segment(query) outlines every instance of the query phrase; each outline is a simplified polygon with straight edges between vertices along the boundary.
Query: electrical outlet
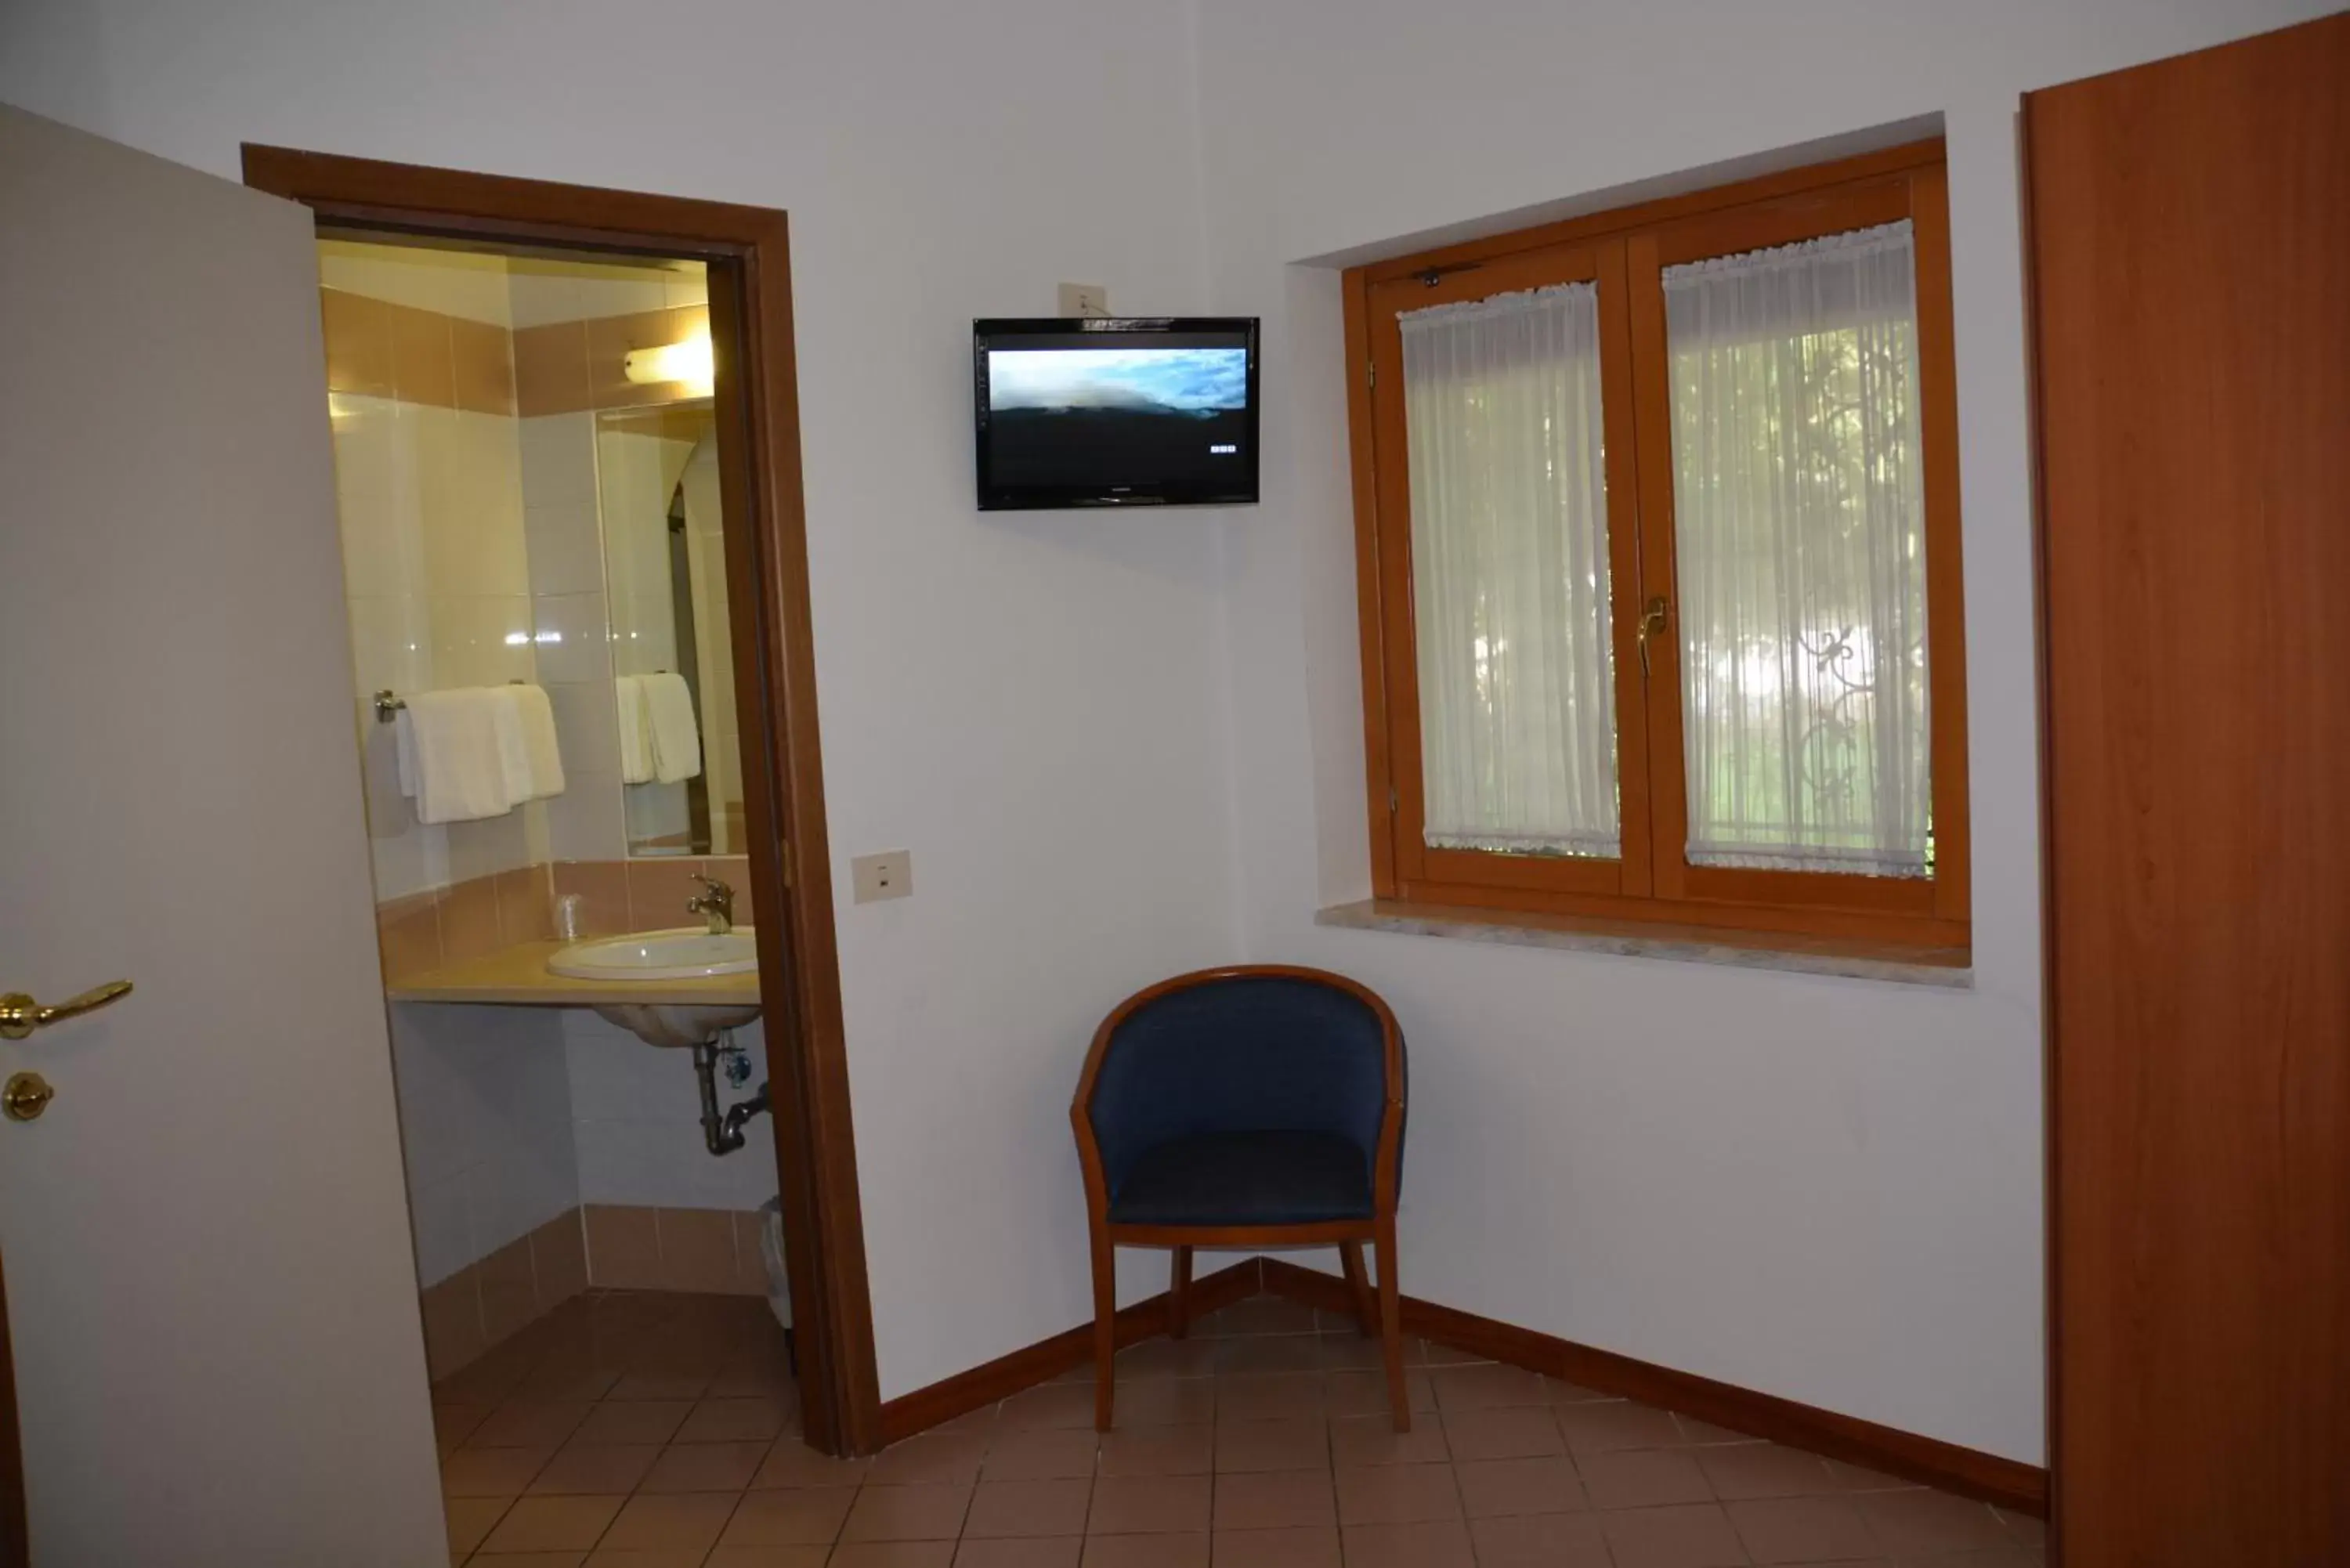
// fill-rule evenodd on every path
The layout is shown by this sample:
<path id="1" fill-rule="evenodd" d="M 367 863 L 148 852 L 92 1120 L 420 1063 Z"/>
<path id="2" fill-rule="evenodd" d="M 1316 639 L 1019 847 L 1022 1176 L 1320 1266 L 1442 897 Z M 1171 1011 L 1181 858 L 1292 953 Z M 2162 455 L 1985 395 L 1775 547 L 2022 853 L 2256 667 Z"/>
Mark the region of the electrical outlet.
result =
<path id="1" fill-rule="evenodd" d="M 854 901 L 859 903 L 909 897 L 912 891 L 910 852 L 902 850 L 879 852 L 852 858 Z"/>
<path id="2" fill-rule="evenodd" d="M 1105 317 L 1110 315 L 1106 286 L 1095 284 L 1062 283 L 1058 286 L 1059 314 L 1064 317 Z"/>

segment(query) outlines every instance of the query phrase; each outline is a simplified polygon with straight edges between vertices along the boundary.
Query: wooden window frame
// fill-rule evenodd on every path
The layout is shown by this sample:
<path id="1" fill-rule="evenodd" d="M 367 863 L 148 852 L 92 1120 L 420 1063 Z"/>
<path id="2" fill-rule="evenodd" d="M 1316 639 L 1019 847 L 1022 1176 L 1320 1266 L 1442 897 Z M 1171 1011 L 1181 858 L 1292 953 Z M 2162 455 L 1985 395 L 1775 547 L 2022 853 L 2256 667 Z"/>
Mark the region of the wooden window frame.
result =
<path id="1" fill-rule="evenodd" d="M 1970 904 L 1962 569 L 1945 151 L 1937 139 L 1348 269 L 1344 286 L 1373 894 L 1381 900 L 1549 916 L 1846 940 L 1947 952 L 1970 942 Z M 1665 358 L 1664 267 L 1905 219 L 1914 233 L 1935 865 L 1928 879 L 1694 866 L 1686 861 L 1686 801 L 1675 586 L 1670 389 L 1654 369 Z M 1573 280 L 1597 285 L 1622 848 L 1619 859 L 1516 857 L 1426 847 L 1399 334 L 1395 312 Z M 1659 594 L 1669 606 L 1666 635 L 1651 639 L 1649 674 L 1642 676 L 1638 632 L 1642 605 Z"/>

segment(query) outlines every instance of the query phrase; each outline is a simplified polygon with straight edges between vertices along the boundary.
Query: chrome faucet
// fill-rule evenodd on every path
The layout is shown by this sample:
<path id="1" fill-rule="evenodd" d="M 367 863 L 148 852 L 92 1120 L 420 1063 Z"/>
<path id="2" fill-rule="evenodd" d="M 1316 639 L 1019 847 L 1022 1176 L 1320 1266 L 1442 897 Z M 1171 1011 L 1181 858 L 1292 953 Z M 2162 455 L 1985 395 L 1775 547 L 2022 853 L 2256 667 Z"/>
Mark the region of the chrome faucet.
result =
<path id="1" fill-rule="evenodd" d="M 702 884 L 704 891 L 687 901 L 687 911 L 704 916 L 709 934 L 714 936 L 727 934 L 733 928 L 733 889 L 724 881 L 699 874 L 692 874 L 692 879 Z"/>

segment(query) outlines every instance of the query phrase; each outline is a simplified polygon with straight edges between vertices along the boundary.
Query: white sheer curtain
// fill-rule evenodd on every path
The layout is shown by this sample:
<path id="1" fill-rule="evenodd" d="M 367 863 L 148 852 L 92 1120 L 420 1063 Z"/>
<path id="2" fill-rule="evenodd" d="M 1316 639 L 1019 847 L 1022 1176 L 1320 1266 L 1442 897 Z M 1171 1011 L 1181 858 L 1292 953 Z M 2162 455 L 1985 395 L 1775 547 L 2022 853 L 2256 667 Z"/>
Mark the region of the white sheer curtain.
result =
<path id="1" fill-rule="evenodd" d="M 1930 812 L 1925 567 L 1911 238 L 1907 223 L 1665 270 L 1677 484 L 1674 498 L 1689 821 L 1690 863 L 1908 877 L 1929 875 Z"/>
<path id="2" fill-rule="evenodd" d="M 1620 854 L 1596 291 L 1579 283 L 1401 314 L 1400 325 L 1409 457 L 1426 842 L 1431 847 L 1611 857 Z"/>

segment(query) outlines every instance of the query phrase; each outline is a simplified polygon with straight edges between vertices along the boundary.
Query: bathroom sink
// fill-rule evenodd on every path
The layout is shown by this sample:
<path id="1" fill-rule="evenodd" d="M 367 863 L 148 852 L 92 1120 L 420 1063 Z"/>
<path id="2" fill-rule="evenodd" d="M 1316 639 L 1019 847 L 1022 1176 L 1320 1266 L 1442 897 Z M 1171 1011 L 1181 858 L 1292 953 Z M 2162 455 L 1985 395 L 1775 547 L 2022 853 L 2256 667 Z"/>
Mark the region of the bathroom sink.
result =
<path id="1" fill-rule="evenodd" d="M 632 1033 L 650 1045 L 671 1048 L 687 1048 L 713 1041 L 721 1032 L 750 1023 L 760 1015 L 757 1006 L 629 1004 L 606 1004 L 593 1009 L 600 1017 Z"/>
<path id="2" fill-rule="evenodd" d="M 713 977 L 750 972 L 758 967 L 754 930 L 750 927 L 739 927 L 717 936 L 701 929 L 668 929 L 593 940 L 566 948 L 547 958 L 547 969 L 555 974 L 581 979 L 668 981 Z"/>

